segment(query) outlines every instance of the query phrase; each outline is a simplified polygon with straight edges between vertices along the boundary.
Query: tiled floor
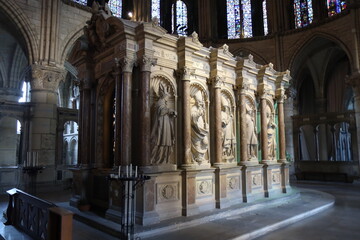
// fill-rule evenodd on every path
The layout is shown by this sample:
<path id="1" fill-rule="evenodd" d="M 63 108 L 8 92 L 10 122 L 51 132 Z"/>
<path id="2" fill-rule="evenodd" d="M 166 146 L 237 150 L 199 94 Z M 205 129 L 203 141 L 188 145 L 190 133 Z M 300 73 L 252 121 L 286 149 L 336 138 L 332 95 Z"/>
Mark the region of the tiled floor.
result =
<path id="1" fill-rule="evenodd" d="M 330 240 L 353 240 L 360 239 L 360 182 L 357 181 L 352 184 L 340 183 L 323 183 L 319 182 L 305 183 L 295 183 L 294 186 L 317 190 L 332 194 L 335 198 L 335 206 L 314 216 L 262 236 L 257 239 L 262 240 L 280 240 L 284 239 L 289 240 L 319 240 L 323 239 Z M 208 240 L 227 239 L 236 239 L 236 232 L 243 227 L 248 226 L 255 226 L 259 218 L 264 219 L 270 223 L 275 219 L 275 215 L 273 211 L 265 212 L 259 213 L 254 212 L 250 222 L 243 222 L 246 216 L 235 216 L 202 224 L 189 228 L 174 232 L 153 237 L 147 239 L 166 240 L 174 240 L 179 239 L 196 240 L 204 239 Z M 74 221 L 73 228 L 73 240 L 112 240 L 116 238 L 77 221 Z M 0 233 L 7 240 L 26 240 L 30 239 L 17 231 L 10 226 L 5 226 L 0 223 Z M 63 192 L 60 194 L 50 194 L 39 196 L 50 201 L 63 201 L 68 200 L 70 196 L 70 192 Z M 0 210 L 5 209 L 7 204 L 7 197 L 0 197 Z"/>

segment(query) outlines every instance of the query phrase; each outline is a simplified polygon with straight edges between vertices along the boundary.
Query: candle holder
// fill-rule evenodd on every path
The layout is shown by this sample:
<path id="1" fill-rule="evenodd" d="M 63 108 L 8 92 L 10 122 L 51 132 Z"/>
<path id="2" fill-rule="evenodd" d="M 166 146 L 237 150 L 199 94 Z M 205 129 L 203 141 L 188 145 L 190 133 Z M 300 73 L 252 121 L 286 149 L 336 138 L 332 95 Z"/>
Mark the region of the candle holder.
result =
<path id="1" fill-rule="evenodd" d="M 136 189 L 142 186 L 146 180 L 150 180 L 150 176 L 140 175 L 137 174 L 137 165 L 134 172 L 131 165 L 126 167 L 124 172 L 120 172 L 120 166 L 119 169 L 119 174 L 110 174 L 109 181 L 117 181 L 121 183 L 122 193 L 120 196 L 122 197 L 121 218 L 121 238 L 119 239 L 126 240 L 131 240 L 135 239 L 134 236 L 135 217 L 136 211 L 135 205 L 136 193 Z"/>

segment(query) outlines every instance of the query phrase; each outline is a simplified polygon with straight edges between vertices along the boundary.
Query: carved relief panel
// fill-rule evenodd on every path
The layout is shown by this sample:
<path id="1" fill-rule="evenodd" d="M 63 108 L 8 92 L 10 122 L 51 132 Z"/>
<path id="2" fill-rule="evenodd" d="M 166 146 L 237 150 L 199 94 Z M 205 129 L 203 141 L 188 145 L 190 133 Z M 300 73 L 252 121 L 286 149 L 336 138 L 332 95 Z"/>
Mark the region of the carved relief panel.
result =
<path id="1" fill-rule="evenodd" d="M 224 162 L 233 162 L 235 158 L 236 154 L 236 135 L 235 129 L 236 131 L 235 120 L 235 109 L 234 98 L 230 92 L 222 90 L 221 95 L 221 116 L 222 138 L 222 147 L 223 151 L 222 156 Z"/>
<path id="2" fill-rule="evenodd" d="M 272 101 L 267 100 L 266 111 L 265 116 L 266 114 L 266 125 L 267 129 L 263 129 L 268 132 L 267 133 L 268 154 L 269 160 L 274 160 L 276 159 L 276 155 L 277 145 L 276 136 L 277 126 L 275 122 L 275 113 L 273 103 Z"/>
<path id="3" fill-rule="evenodd" d="M 257 120 L 256 115 L 257 117 L 256 103 L 253 97 L 249 95 L 248 94 L 245 98 L 245 110 L 246 111 L 245 118 L 245 136 L 247 149 L 246 150 L 248 158 L 248 160 L 253 160 L 257 161 L 258 147 L 258 137 Z"/>
<path id="4" fill-rule="evenodd" d="M 197 163 L 198 165 L 207 164 L 209 163 L 209 125 L 208 112 L 209 106 L 208 97 L 207 93 L 201 85 L 196 83 L 191 85 L 190 90 L 191 102 L 190 100 L 191 118 L 191 147 L 192 159 L 193 163 Z"/>
<path id="5" fill-rule="evenodd" d="M 175 108 L 176 89 L 169 79 L 160 75 L 155 75 L 151 80 L 151 118 L 151 164 L 155 165 L 166 164 L 175 164 L 175 146 L 176 134 L 175 119 L 178 117 Z"/>

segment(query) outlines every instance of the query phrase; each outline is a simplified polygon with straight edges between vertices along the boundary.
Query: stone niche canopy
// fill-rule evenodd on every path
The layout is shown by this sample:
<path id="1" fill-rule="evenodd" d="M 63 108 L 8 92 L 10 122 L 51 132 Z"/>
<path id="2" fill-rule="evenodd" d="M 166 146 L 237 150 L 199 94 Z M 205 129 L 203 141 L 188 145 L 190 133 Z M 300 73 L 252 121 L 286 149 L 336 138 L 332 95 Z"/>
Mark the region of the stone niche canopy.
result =
<path id="1" fill-rule="evenodd" d="M 187 216 L 215 208 L 221 208 L 234 204 L 286 193 L 288 188 L 288 166 L 285 162 L 285 145 L 283 104 L 285 99 L 284 93 L 289 84 L 290 72 L 276 72 L 272 64 L 260 65 L 255 63 L 252 55 L 245 57 L 234 57 L 226 44 L 217 48 L 203 46 L 195 32 L 188 37 L 180 37 L 169 34 L 154 22 L 135 22 L 114 17 L 104 8 L 97 8 L 84 30 L 85 35 L 75 46 L 69 60 L 78 70 L 80 83 L 79 163 L 80 168 L 74 170 L 75 190 L 72 205 L 79 199 L 87 198 L 91 203 L 105 209 L 108 218 L 118 221 L 121 215 L 120 186 L 116 184 L 106 185 L 106 177 L 120 166 L 134 165 L 152 178 L 144 184 L 137 197 L 137 220 L 144 225 L 183 215 Z"/>

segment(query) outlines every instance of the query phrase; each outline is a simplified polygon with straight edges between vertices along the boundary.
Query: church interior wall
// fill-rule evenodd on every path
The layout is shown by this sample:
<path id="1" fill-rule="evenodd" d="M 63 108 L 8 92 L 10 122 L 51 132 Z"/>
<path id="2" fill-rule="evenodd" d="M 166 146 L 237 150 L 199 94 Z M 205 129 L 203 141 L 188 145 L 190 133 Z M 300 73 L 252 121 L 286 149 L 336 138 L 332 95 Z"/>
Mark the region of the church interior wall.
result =
<path id="1" fill-rule="evenodd" d="M 159 98 L 160 83 L 169 90 L 168 107 L 178 113 L 174 123 L 176 145 L 169 159 L 169 165 L 150 167 L 139 160 L 133 160 L 138 165 L 144 165 L 144 169 L 153 179 L 145 185 L 146 191 L 138 196 L 143 209 L 138 218 L 145 223 L 162 220 L 182 215 L 191 215 L 215 208 L 221 208 L 237 203 L 246 202 L 288 192 L 289 165 L 247 166 L 237 165 L 242 161 L 241 130 L 240 98 L 238 92 L 243 90 L 248 99 L 254 99 L 252 110 L 258 113 L 255 124 L 261 127 L 261 106 L 259 96 L 266 91 L 264 99 L 277 125 L 279 125 L 278 106 L 282 94 L 277 91 L 282 87 L 275 75 L 286 74 L 287 68 L 291 70 L 293 87 L 302 92 L 304 59 L 310 59 L 303 53 L 318 39 L 325 39 L 332 47 L 342 49 L 336 59 L 344 58 L 349 70 L 347 74 L 355 74 L 359 67 L 357 7 L 327 21 L 317 23 L 301 29 L 282 31 L 273 35 L 237 40 L 219 40 L 215 31 L 221 24 L 208 17 L 197 16 L 201 25 L 211 25 L 211 32 L 199 31 L 200 40 L 205 39 L 206 47 L 199 42 L 198 36 L 194 35 L 184 38 L 169 34 L 165 34 L 165 30 L 150 23 L 143 25 L 146 30 L 136 27 L 140 24 L 125 20 L 117 24 L 115 19 L 109 21 L 120 34 L 105 39 L 111 47 L 96 55 L 88 54 L 92 61 L 78 56 L 85 53 L 86 45 L 84 39 L 82 30 L 92 15 L 90 7 L 82 6 L 64 1 L 0 1 L 1 9 L 16 27 L 19 49 L 23 51 L 17 62 L 9 68 L 18 68 L 18 74 L 13 76 L 16 92 L 0 90 L 2 102 L 16 102 L 20 95 L 20 85 L 24 80 L 31 83 L 31 103 L 22 105 L 33 106 L 31 116 L 15 117 L 23 123 L 28 143 L 24 143 L 20 156 L 26 156 L 28 151 L 39 152 L 39 162 L 46 167 L 37 180 L 40 192 L 55 187 L 62 188 L 71 177 L 75 183 L 73 203 L 84 197 L 90 198 L 93 204 L 106 208 L 119 186 L 113 186 L 106 190 L 101 189 L 101 184 L 106 184 L 105 179 L 119 164 L 111 153 L 112 127 L 103 128 L 112 121 L 110 107 L 113 103 L 116 80 L 113 74 L 115 65 L 114 58 L 134 60 L 145 55 L 158 60 L 150 69 L 150 103 L 153 107 Z M 78 118 L 79 129 L 89 128 L 93 130 L 78 138 L 89 141 L 88 149 L 79 149 L 79 160 L 75 167 L 81 167 L 72 173 L 61 159 L 61 130 L 58 109 L 59 105 L 58 88 L 66 79 L 67 71 L 64 65 L 65 61 L 77 69 L 78 75 L 71 79 L 78 84 L 85 84 L 90 91 L 88 99 L 73 98 L 83 107 L 86 100 L 91 104 L 86 111 L 91 120 L 84 125 L 84 119 Z M 201 98 L 205 105 L 204 121 L 211 126 L 208 135 L 210 143 L 199 166 L 189 171 L 183 164 L 190 160 L 185 154 L 183 129 L 185 125 L 183 93 L 184 87 L 180 74 L 187 66 L 193 70 L 186 80 L 189 84 L 190 97 L 189 104 L 190 109 L 195 108 L 197 99 Z M 300 150 L 295 135 L 299 129 L 305 129 L 304 119 L 293 122 L 291 117 L 298 114 L 300 94 L 285 100 L 286 150 L 295 159 Z M 217 148 L 217 136 L 221 135 L 216 129 L 216 106 L 228 109 L 233 118 L 230 124 L 237 143 L 226 154 Z M 11 186 L 24 186 L 24 175 L 21 171 L 21 162 L 14 159 L 14 151 L 10 153 L 1 152 L 1 157 L 8 159 L 2 162 L 0 188 L 5 189 Z M 308 78 L 314 84 L 314 109 L 309 111 L 313 113 L 320 109 L 326 110 L 319 98 L 326 98 L 328 82 L 334 62 L 328 65 L 329 72 L 320 79 Z M 310 132 L 319 129 L 319 140 L 329 141 L 331 132 L 325 123 L 312 118 L 311 129 L 304 132 L 304 138 L 312 138 Z M 343 123 L 350 123 L 351 143 L 353 149 L 357 148 L 359 132 L 354 123 L 360 119 L 358 114 L 349 113 Z M 330 149 L 310 149 L 304 149 L 312 159 L 318 153 L 322 161 L 330 158 Z M 140 97 L 141 83 L 134 83 L 132 97 L 134 109 L 141 106 Z M 141 131 L 135 129 L 140 122 L 140 113 L 133 111 L 134 124 L 131 139 L 141 138 Z M 359 175 L 358 164 L 358 151 L 351 156 L 356 160 L 351 166 L 339 166 L 354 175 Z M 138 140 L 132 140 L 130 154 L 138 158 L 142 157 Z M 131 72 L 135 79 L 140 79 L 144 71 L 140 62 Z M 118 206 L 116 202 L 107 211 L 109 218 L 117 218 Z M 217 78 L 221 77 L 220 105 L 216 105 Z M 227 169 L 215 167 L 220 158 L 229 165 Z M 3 115 L 10 109 L 0 108 L 0 122 L 7 120 Z M 63 114 L 84 115 L 83 108 L 79 112 L 75 110 Z M 255 157 L 261 160 L 263 152 L 260 148 Z M 313 165 L 304 165 L 304 172 L 312 169 Z M 278 148 L 273 158 L 281 158 Z M 200 2 L 192 5 L 195 9 L 204 3 Z M 273 32 L 280 26 L 270 25 Z M 275 9 L 275 5 L 272 0 L 269 9 Z M 326 173 L 332 167 L 322 166 Z M 155 33 L 147 33 L 149 29 L 156 29 Z M 145 32 L 152 37 L 139 36 Z M 270 16 L 276 22 L 274 15 L 274 10 Z M 86 196 L 80 189 L 87 189 Z M 71 145 L 72 141 L 67 139 L 67 145 Z M 275 132 L 279 143 L 279 133 Z M 85 178 L 91 186 L 86 186 Z"/>

